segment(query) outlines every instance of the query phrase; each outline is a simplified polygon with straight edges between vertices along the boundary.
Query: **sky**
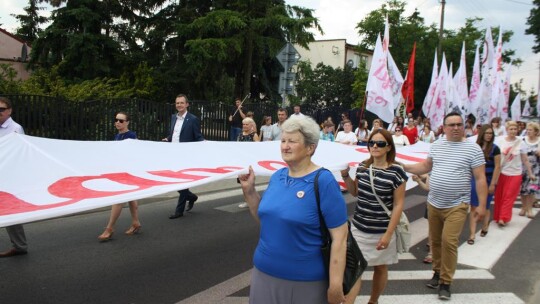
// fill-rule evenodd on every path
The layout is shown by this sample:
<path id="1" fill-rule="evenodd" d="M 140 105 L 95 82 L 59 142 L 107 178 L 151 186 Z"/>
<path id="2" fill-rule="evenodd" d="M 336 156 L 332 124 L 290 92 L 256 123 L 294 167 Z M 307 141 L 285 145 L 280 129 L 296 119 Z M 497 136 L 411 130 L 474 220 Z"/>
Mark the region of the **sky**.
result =
<path id="1" fill-rule="evenodd" d="M 540 54 L 535 54 L 531 51 L 534 44 L 534 36 L 523 34 L 527 26 L 526 21 L 533 7 L 532 0 L 446 0 L 444 25 L 446 29 L 457 29 L 464 25 L 466 18 L 479 17 L 485 19 L 477 25 L 484 30 L 487 26 L 496 27 L 502 27 L 503 31 L 512 30 L 514 34 L 510 42 L 502 47 L 516 50 L 516 56 L 524 61 L 520 68 L 512 67 L 511 72 L 513 84 L 523 78 L 524 88 L 528 93 L 532 87 L 536 93 L 538 89 L 539 77 Z M 362 20 L 368 13 L 381 7 L 385 0 L 284 0 L 289 4 L 313 9 L 324 32 L 324 36 L 317 34 L 316 39 L 347 39 L 348 43 L 356 45 L 359 41 L 359 37 L 355 28 L 358 22 Z M 441 9 L 440 0 L 408 0 L 405 15 L 410 15 L 416 7 L 427 24 L 439 24 Z M 24 13 L 23 9 L 27 4 L 28 0 L 2 0 L 2 9 L 0 13 L 0 22 L 3 28 L 9 31 L 14 31 L 18 26 L 17 20 L 9 15 Z M 48 11 L 42 11 L 43 15 L 48 16 Z M 476 46 L 465 46 L 470 49 Z M 473 64 L 469 61 L 468 66 Z"/>

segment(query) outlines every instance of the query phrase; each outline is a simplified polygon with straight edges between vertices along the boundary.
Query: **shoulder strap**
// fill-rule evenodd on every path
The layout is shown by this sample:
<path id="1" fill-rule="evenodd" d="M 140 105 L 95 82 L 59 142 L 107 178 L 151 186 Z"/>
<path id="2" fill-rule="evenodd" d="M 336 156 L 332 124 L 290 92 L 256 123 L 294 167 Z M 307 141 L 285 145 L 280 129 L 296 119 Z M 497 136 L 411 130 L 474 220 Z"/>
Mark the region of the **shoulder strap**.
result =
<path id="1" fill-rule="evenodd" d="M 314 188 L 317 205 L 320 224 L 320 228 L 321 234 L 323 240 L 323 244 L 327 244 L 330 238 L 330 237 L 324 218 L 322 214 L 320 203 L 320 196 L 318 182 L 319 176 L 322 171 L 326 169 L 322 168 L 317 172 L 317 173 L 315 177 L 314 184 Z"/>
<path id="2" fill-rule="evenodd" d="M 372 169 L 372 165 L 370 165 L 369 169 L 370 183 L 372 190 L 373 193 L 375 197 L 379 203 L 385 211 L 390 218 L 391 216 L 391 212 L 387 207 L 382 201 L 376 193 L 374 186 Z"/>

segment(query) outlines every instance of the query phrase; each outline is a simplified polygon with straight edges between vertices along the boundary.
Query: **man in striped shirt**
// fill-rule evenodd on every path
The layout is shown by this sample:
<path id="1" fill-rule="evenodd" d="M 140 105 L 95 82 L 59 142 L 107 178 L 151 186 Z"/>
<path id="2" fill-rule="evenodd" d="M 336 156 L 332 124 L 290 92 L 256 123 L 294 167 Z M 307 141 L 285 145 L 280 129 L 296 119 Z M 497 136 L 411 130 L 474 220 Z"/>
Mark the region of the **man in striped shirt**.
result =
<path id="1" fill-rule="evenodd" d="M 471 187 L 471 177 L 475 180 L 479 204 L 474 215 L 477 220 L 481 220 L 484 215 L 485 211 L 488 190 L 485 176 L 485 160 L 481 149 L 476 143 L 465 141 L 463 120 L 460 114 L 453 112 L 446 115 L 443 121 L 443 129 L 445 137 L 433 143 L 427 158 L 425 161 L 415 164 L 404 165 L 404 169 L 412 174 L 421 175 L 431 171 L 429 184 L 428 205 L 428 217 L 431 243 L 433 254 L 433 277 L 426 285 L 434 289 L 439 288 L 439 298 L 448 300 L 451 296 L 450 289 L 457 263 L 457 250 L 459 243 L 459 239 L 467 214 L 469 207 Z"/>

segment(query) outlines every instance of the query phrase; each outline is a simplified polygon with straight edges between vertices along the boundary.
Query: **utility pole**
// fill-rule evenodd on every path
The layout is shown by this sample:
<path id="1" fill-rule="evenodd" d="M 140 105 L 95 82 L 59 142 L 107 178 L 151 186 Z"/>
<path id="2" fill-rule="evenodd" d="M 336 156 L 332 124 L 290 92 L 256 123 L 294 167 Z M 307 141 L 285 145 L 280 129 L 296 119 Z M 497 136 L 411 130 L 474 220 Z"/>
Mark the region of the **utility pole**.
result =
<path id="1" fill-rule="evenodd" d="M 444 20 L 444 14 L 446 1 L 445 0 L 441 0 L 441 9 L 440 26 L 439 35 L 438 54 L 438 58 L 441 58 L 442 52 L 442 42 L 443 38 Z"/>

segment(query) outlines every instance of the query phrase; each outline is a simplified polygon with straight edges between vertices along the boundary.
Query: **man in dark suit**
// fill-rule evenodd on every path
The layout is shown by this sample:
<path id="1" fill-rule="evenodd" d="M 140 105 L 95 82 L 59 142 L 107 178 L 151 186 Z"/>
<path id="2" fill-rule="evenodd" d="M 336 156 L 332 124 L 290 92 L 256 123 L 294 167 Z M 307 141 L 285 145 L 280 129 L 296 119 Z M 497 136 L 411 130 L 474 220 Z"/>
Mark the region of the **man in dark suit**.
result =
<path id="1" fill-rule="evenodd" d="M 180 94 L 176 97 L 175 104 L 178 114 L 172 114 L 170 131 L 168 137 L 162 140 L 174 143 L 202 141 L 204 140 L 201 130 L 199 119 L 194 115 L 187 112 L 189 106 L 189 102 L 187 96 L 183 94 Z M 175 212 L 169 216 L 169 219 L 175 219 L 183 216 L 184 210 L 189 211 L 193 208 L 195 202 L 199 197 L 187 189 L 178 191 L 179 197 Z M 186 210 L 186 202 L 189 204 Z"/>

